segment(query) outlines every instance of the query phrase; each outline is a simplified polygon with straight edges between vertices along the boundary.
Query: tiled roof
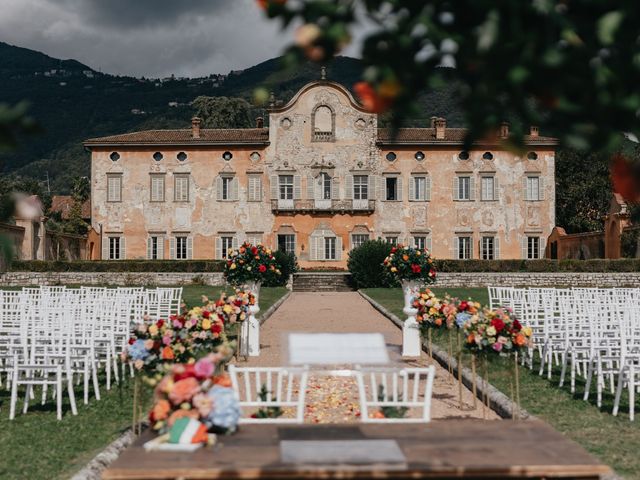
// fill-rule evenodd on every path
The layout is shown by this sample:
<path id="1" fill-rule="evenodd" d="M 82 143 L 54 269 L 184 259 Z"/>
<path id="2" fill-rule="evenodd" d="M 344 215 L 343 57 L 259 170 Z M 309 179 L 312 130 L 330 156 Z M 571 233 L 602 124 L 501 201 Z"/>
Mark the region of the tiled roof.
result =
<path id="1" fill-rule="evenodd" d="M 468 129 L 462 128 L 451 128 L 447 127 L 445 130 L 445 139 L 436 139 L 435 128 L 401 128 L 396 131 L 395 138 L 393 135 L 391 129 L 382 128 L 378 129 L 378 143 L 383 144 L 445 144 L 449 143 L 458 144 L 463 144 Z M 556 145 L 557 139 L 549 137 L 524 135 L 524 140 L 526 144 Z M 485 142 L 476 142 L 479 143 L 499 143 L 500 139 L 496 138 Z"/>
<path id="2" fill-rule="evenodd" d="M 60 212 L 63 219 L 68 220 L 71 209 L 73 205 L 73 197 L 66 195 L 54 195 L 52 198 L 52 202 L 50 210 L 54 212 Z M 82 205 L 81 210 L 82 218 L 86 219 L 91 217 L 91 209 L 90 200 L 86 200 Z"/>
<path id="3" fill-rule="evenodd" d="M 191 129 L 167 130 L 149 130 L 109 136 L 89 139 L 84 142 L 84 146 L 131 145 L 184 145 L 189 144 L 198 145 L 218 144 L 222 145 L 233 144 L 268 144 L 269 134 L 267 128 L 247 128 L 243 129 L 200 129 L 200 138 L 193 138 Z"/>

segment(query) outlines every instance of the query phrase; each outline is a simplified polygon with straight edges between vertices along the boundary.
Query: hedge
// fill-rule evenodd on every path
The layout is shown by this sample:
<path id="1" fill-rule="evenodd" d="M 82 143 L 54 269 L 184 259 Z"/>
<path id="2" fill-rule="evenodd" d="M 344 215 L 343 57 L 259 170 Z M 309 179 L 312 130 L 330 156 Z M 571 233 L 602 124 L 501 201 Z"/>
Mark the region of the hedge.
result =
<path id="1" fill-rule="evenodd" d="M 99 261 L 31 261 L 15 260 L 9 267 L 9 271 L 51 272 L 150 272 L 204 273 L 209 272 L 223 272 L 224 261 L 200 260 L 133 260 Z"/>
<path id="2" fill-rule="evenodd" d="M 438 272 L 493 272 L 497 273 L 508 272 L 591 272 L 595 273 L 614 272 L 640 272 L 640 259 L 619 259 L 615 260 L 605 259 L 575 260 L 560 260 L 542 259 L 540 260 L 436 260 L 435 265 Z"/>

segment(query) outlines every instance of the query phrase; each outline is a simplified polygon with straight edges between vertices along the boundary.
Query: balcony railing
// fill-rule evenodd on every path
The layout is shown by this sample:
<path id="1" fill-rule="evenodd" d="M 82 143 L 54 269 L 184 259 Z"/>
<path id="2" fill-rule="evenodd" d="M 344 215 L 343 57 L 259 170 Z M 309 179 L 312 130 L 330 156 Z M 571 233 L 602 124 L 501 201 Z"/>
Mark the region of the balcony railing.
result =
<path id="1" fill-rule="evenodd" d="M 333 142 L 335 137 L 334 136 L 333 132 L 327 132 L 317 131 L 313 133 L 313 141 L 318 142 Z"/>
<path id="2" fill-rule="evenodd" d="M 327 212 L 332 213 L 338 213 L 357 212 L 370 213 L 375 210 L 375 200 L 271 200 L 271 207 L 272 211 L 278 213 L 323 213 Z"/>

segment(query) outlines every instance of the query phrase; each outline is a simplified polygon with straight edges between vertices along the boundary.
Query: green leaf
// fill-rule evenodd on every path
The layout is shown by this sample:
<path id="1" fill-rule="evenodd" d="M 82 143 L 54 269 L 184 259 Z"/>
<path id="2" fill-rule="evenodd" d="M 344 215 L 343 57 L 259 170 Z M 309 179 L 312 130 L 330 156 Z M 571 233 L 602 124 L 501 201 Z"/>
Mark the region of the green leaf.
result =
<path id="1" fill-rule="evenodd" d="M 605 45 L 611 45 L 614 41 L 615 35 L 624 17 L 622 11 L 616 10 L 618 11 L 612 11 L 602 16 L 597 23 L 597 35 L 601 43 Z"/>

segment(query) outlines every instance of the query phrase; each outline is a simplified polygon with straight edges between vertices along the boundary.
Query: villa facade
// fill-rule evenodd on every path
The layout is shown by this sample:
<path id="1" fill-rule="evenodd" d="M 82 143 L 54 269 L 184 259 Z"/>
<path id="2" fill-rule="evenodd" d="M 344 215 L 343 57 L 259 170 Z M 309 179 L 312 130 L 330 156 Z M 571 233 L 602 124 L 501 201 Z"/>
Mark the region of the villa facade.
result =
<path id="1" fill-rule="evenodd" d="M 395 134 L 378 127 L 377 116 L 364 110 L 343 86 L 325 79 L 305 85 L 285 106 L 270 108 L 268 128 L 259 120 L 255 129 L 204 129 L 195 117 L 190 129 L 145 131 L 86 140 L 85 145 L 91 152 L 92 227 L 99 233 L 102 259 L 219 259 L 244 240 L 296 253 L 302 267 L 345 267 L 349 250 L 369 239 L 377 238 L 429 248 L 436 258 L 511 259 L 544 257 L 545 240 L 555 225 L 555 139 L 539 135 L 535 126 L 526 138 L 527 150 L 521 157 L 499 146 L 510 135 L 505 124 L 494 140 L 476 144 L 470 151 L 463 151 L 464 129 L 447 127 L 444 118 L 434 118 L 426 128 L 402 128 Z"/>

